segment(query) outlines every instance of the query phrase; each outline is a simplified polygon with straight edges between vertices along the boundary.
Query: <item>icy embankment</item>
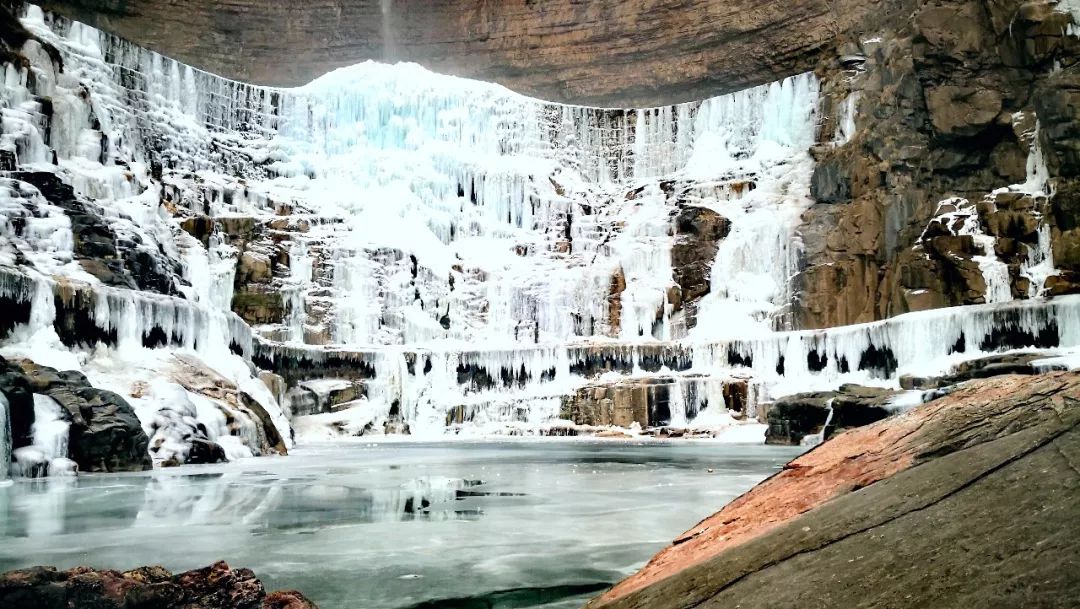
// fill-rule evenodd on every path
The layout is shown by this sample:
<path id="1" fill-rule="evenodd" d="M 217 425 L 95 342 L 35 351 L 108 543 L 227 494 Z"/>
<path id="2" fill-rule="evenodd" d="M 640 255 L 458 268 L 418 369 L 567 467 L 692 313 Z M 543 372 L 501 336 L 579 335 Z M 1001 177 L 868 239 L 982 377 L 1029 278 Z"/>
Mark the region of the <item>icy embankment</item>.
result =
<path id="1" fill-rule="evenodd" d="M 2 90 L 3 130 L 0 146 L 9 170 L 0 181 L 0 298 L 10 315 L 0 327 L 0 356 L 27 358 L 43 365 L 84 372 L 96 387 L 114 390 L 132 403 L 151 442 L 150 454 L 159 463 L 186 463 L 194 441 L 219 445 L 228 459 L 266 453 L 276 437 L 283 448 L 291 444 L 291 430 L 276 400 L 244 358 L 250 353 L 251 330 L 229 310 L 232 289 L 198 242 L 180 231 L 161 199 L 162 184 L 150 152 L 154 138 L 144 129 L 149 121 L 175 137 L 166 147 L 191 159 L 214 157 L 205 127 L 180 113 L 159 109 L 153 92 L 140 104 L 118 82 L 132 78 L 107 64 L 99 32 L 74 24 L 62 26 L 63 37 L 48 27 L 41 11 L 31 6 L 23 23 L 44 42 L 56 46 L 69 60 L 61 73 L 38 41 L 30 40 L 22 50 L 31 66 L 6 65 Z M 39 471 L 60 471 L 56 460 L 65 458 L 66 412 L 54 415 L 35 394 L 33 444 L 15 448 L 14 474 L 33 475 Z M 197 373 L 176 364 L 178 356 L 195 359 L 201 366 Z M 0 450 L 6 458 L 11 454 L 10 431 L 3 432 Z"/>
<path id="2" fill-rule="evenodd" d="M 732 399 L 724 389 L 737 380 L 750 383 L 741 417 L 753 416 L 758 403 L 793 393 L 831 389 L 845 383 L 898 388 L 900 376 L 927 377 L 946 373 L 956 364 L 992 354 L 1044 349 L 1054 369 L 1066 368 L 1080 349 L 1080 296 L 1053 299 L 951 308 L 907 314 L 884 321 L 817 331 L 780 332 L 714 341 L 587 343 L 497 351 L 395 348 L 351 350 L 256 345 L 256 360 L 271 367 L 275 360 L 303 368 L 305 374 L 316 376 L 325 369 L 331 376 L 348 361 L 356 370 L 367 370 L 368 384 L 380 392 L 351 405 L 346 411 L 304 417 L 303 430 L 318 435 L 321 428 L 351 436 L 387 416 L 383 402 L 397 404 L 414 434 L 443 434 L 449 416 L 474 423 L 473 431 L 492 432 L 515 420 L 531 425 L 534 431 L 559 425 L 563 397 L 593 383 L 623 378 L 670 379 L 668 422 L 677 416 L 676 403 L 691 427 L 707 422 L 716 428 L 737 423 L 728 412 Z"/>

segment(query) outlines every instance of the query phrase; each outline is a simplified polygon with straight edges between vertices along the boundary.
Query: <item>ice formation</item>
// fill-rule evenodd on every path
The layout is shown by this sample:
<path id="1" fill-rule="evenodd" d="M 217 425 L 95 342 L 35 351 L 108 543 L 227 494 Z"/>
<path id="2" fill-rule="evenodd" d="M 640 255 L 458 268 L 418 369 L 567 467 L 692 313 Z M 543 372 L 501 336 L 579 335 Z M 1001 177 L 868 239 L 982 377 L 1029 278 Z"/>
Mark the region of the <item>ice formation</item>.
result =
<path id="1" fill-rule="evenodd" d="M 1068 26 L 1067 34 L 1080 37 L 1080 22 L 1080 0 L 1057 0 L 1056 4 L 1058 11 L 1072 15 L 1073 20 Z"/>
<path id="2" fill-rule="evenodd" d="M 260 404 L 288 444 L 292 425 L 316 438 L 407 428 L 414 435 L 543 431 L 559 424 L 563 399 L 590 383 L 659 378 L 669 387 L 664 421 L 679 426 L 731 425 L 725 388 L 732 381 L 748 382 L 748 415 L 758 400 L 848 381 L 892 384 L 900 373 L 940 370 L 962 357 L 1028 346 L 1066 349 L 1080 346 L 1077 299 L 1013 302 L 1008 277 L 971 205 L 954 200 L 949 223 L 979 242 L 990 305 L 906 315 L 884 322 L 817 332 L 793 332 L 789 312 L 801 246 L 795 232 L 808 205 L 819 84 L 811 73 L 702 102 L 639 111 L 554 105 L 523 97 L 498 86 L 431 74 L 416 66 L 367 63 L 339 70 L 298 89 L 269 89 L 219 78 L 31 6 L 22 21 L 30 31 L 62 52 L 66 68 L 59 73 L 39 41 L 26 43 L 30 68 L 5 67 L 1 151 L 18 170 L 0 179 L 0 297 L 21 306 L 19 323 L 0 346 L 0 355 L 23 355 L 45 365 L 83 370 L 93 383 L 130 397 L 161 462 L 185 459 L 194 434 L 221 445 L 231 459 L 256 454 L 264 439 L 249 412 L 160 375 L 193 359 Z M 694 323 L 682 308 L 675 276 L 673 217 L 699 207 L 731 223 L 717 250 Z M 85 264 L 71 219 L 73 206 L 106 220 L 135 286 L 104 281 Z M 249 325 L 232 310 L 248 280 L 240 269 L 264 268 L 263 288 L 281 295 L 281 316 Z M 1037 297 L 1053 265 L 1047 238 L 1024 265 Z M 63 208 L 32 170 L 60 175 L 75 193 Z M 857 94 L 842 103 L 835 140 L 854 137 Z M 1046 170 L 1035 144 L 1024 192 L 1046 191 Z M 270 390 L 255 368 L 280 373 L 286 386 Z M 65 329 L 69 319 L 79 319 L 80 337 Z M 329 412 L 328 395 L 348 395 Z"/>
<path id="3" fill-rule="evenodd" d="M 29 477 L 36 477 L 46 475 L 64 475 L 76 471 L 75 463 L 68 458 L 68 434 L 70 423 L 64 416 L 63 408 L 52 397 L 36 394 L 33 397 L 34 420 L 32 428 L 32 444 L 14 450 L 12 467 L 14 474 Z"/>
<path id="4" fill-rule="evenodd" d="M 0 392 L 0 485 L 10 477 L 11 465 L 11 449 L 12 443 L 10 422 L 8 413 L 9 405 L 6 397 Z"/>

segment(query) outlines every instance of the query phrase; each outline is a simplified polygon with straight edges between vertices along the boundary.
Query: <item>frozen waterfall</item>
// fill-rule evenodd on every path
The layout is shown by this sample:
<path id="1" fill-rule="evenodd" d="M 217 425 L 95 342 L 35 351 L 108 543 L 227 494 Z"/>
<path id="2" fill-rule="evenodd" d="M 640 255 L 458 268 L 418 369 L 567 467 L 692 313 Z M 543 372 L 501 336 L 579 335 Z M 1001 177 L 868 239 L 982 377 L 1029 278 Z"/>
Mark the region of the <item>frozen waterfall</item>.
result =
<path id="1" fill-rule="evenodd" d="M 54 476 L 74 473 L 78 468 L 68 457 L 69 434 L 70 422 L 64 415 L 63 407 L 52 398 L 41 394 L 33 394 L 34 422 L 32 428 L 32 444 L 14 450 L 13 470 L 16 475 L 28 477 Z"/>
<path id="2" fill-rule="evenodd" d="M 54 173 L 73 188 L 74 205 L 101 219 L 126 248 L 116 259 L 152 261 L 165 279 L 147 290 L 105 281 L 79 253 L 70 213 L 16 173 L 0 181 L 0 269 L 0 297 L 18 304 L 21 317 L 0 351 L 56 367 L 81 369 L 96 383 L 130 397 L 145 427 L 165 448 L 159 460 L 185 454 L 185 422 L 196 421 L 232 458 L 254 454 L 261 439 L 251 411 L 173 384 L 154 384 L 160 368 L 174 370 L 179 357 L 193 357 L 258 404 L 288 445 L 292 432 L 284 412 L 300 412 L 298 426 L 357 434 L 403 431 L 419 435 L 543 430 L 560 423 L 566 399 L 582 389 L 629 380 L 663 384 L 663 409 L 654 418 L 674 425 L 721 424 L 752 416 L 757 401 L 845 382 L 894 385 L 899 374 L 940 373 L 964 357 L 1030 347 L 1067 350 L 1080 346 L 1077 299 L 1012 302 L 1006 269 L 968 201 L 952 201 L 939 218 L 979 244 L 988 305 L 911 314 L 880 322 L 816 332 L 793 331 L 791 312 L 802 247 L 796 231 L 809 208 L 820 86 L 812 73 L 696 103 L 637 110 L 560 106 L 520 96 L 500 86 L 433 74 L 415 65 L 361 64 L 336 71 L 296 90 L 258 87 L 217 77 L 30 6 L 22 22 L 65 56 L 65 70 L 58 72 L 39 42 L 26 44 L 31 68 L 8 67 L 2 93 L 4 132 L 0 148 L 22 168 Z M 1048 237 L 1041 235 L 1022 270 L 1037 297 L 1053 269 Z M 687 212 L 707 215 L 725 228 L 703 248 L 675 220 Z M 857 93 L 842 102 L 834 140 L 844 142 L 856 135 Z M 1045 160 L 1034 145 L 1022 191 L 1047 193 Z M 683 302 L 687 266 L 703 266 L 692 302 Z M 731 398 L 731 383 L 741 383 L 744 393 Z"/>

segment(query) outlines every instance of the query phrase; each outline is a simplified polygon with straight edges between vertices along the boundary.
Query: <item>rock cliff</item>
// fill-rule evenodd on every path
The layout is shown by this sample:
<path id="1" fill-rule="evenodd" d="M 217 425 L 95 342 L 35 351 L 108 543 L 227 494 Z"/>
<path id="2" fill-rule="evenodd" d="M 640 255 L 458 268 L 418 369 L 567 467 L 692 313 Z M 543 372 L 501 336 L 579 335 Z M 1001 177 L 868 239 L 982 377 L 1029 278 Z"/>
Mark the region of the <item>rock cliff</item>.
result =
<path id="1" fill-rule="evenodd" d="M 1072 17 L 1048 2 L 942 0 L 921 3 L 909 17 L 895 20 L 877 33 L 839 45 L 833 57 L 817 65 L 823 81 L 825 116 L 814 151 L 817 164 L 811 187 L 818 203 L 804 214 L 805 269 L 797 280 L 800 292 L 795 313 L 800 327 L 818 328 L 869 321 L 929 308 L 1080 292 L 1076 241 L 1078 181 L 1077 95 L 1080 72 L 1080 38 L 1072 34 Z"/>
<path id="2" fill-rule="evenodd" d="M 331 70 L 366 60 L 414 61 L 436 71 L 496 82 L 548 101 L 619 107 L 647 107 L 701 99 L 766 83 L 807 70 L 844 35 L 859 36 L 884 21 L 904 13 L 909 0 L 802 0 L 782 3 L 759 0 L 664 0 L 642 3 L 607 0 L 583 3 L 570 0 L 437 0 L 313 0 L 301 4 L 253 0 L 190 0 L 178 11 L 175 4 L 159 0 L 53 0 L 42 3 L 47 8 L 85 22 L 189 64 L 239 80 L 260 84 L 297 86 Z"/>

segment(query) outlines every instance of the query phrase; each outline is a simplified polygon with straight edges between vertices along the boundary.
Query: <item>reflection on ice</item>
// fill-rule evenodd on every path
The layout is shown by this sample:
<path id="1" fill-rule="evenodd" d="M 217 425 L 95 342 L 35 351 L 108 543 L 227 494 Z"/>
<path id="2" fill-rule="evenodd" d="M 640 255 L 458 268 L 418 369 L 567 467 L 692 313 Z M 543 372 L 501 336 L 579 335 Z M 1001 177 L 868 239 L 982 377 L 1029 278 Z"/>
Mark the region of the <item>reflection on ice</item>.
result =
<path id="1" fill-rule="evenodd" d="M 610 583 L 624 576 L 680 532 L 773 471 L 794 454 L 793 449 L 708 443 L 648 444 L 548 440 L 542 443 L 332 445 L 298 451 L 287 459 L 251 460 L 225 465 L 175 468 L 146 473 L 20 480 L 0 491 L 0 571 L 35 564 L 75 565 L 88 563 L 117 568 L 158 563 L 175 570 L 197 567 L 219 559 L 252 567 L 271 588 L 301 588 L 325 609 L 360 607 L 413 607 L 438 599 L 497 597 L 512 589 L 534 589 L 528 599 L 557 601 L 552 590 L 572 595 L 578 586 Z"/>

